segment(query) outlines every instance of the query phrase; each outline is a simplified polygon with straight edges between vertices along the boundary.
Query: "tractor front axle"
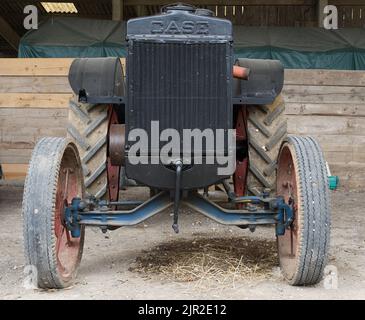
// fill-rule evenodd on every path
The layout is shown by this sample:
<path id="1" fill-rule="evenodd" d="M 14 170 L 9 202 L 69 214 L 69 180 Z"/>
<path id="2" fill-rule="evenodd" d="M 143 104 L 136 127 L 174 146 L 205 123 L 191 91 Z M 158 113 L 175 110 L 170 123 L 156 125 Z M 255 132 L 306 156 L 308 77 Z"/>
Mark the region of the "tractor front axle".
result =
<path id="1" fill-rule="evenodd" d="M 141 203 L 137 201 L 114 202 L 109 203 L 105 201 L 89 200 L 82 200 L 79 198 L 74 198 L 69 206 L 66 207 L 64 212 L 65 220 L 65 225 L 75 239 L 81 235 L 81 225 L 98 226 L 105 230 L 109 227 L 115 228 L 118 227 L 136 225 L 153 216 L 174 205 L 174 201 L 168 192 L 162 192 L 145 202 Z M 267 196 L 257 197 L 241 197 L 235 200 L 241 203 L 253 204 L 244 209 L 227 209 L 220 206 L 197 193 L 190 192 L 188 196 L 181 200 L 181 203 L 221 224 L 243 227 L 248 227 L 251 229 L 258 225 L 276 224 L 276 235 L 283 235 L 286 228 L 289 228 L 293 220 L 293 212 L 292 207 L 285 203 L 283 197 L 269 198 Z M 134 208 L 125 210 L 112 210 L 110 206 L 117 207 L 134 206 Z"/>

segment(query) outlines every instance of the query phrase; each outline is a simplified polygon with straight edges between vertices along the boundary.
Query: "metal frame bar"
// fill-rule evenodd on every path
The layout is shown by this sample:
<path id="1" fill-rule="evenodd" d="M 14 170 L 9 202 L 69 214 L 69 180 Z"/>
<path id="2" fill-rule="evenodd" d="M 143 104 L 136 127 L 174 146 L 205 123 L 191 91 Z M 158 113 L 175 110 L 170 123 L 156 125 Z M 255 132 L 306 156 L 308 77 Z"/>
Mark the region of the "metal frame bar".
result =
<path id="1" fill-rule="evenodd" d="M 157 195 L 133 209 L 131 210 L 108 210 L 108 208 L 105 210 L 95 211 L 77 212 L 78 223 L 82 225 L 107 226 L 112 226 L 116 227 L 136 225 L 153 216 L 168 208 L 174 204 L 167 193 L 162 192 Z"/>
<path id="2" fill-rule="evenodd" d="M 117 104 L 115 105 L 125 104 L 125 97 L 119 96 L 112 97 L 96 96 L 87 96 L 80 99 L 80 102 L 84 103 L 97 104 Z"/>
<path id="3" fill-rule="evenodd" d="M 85 103 L 92 103 L 99 104 L 97 103 L 110 104 L 125 104 L 126 98 L 127 97 L 121 96 L 110 97 L 96 96 L 87 96 L 82 98 L 80 102 Z M 240 105 L 253 104 L 257 105 L 268 104 L 272 103 L 274 99 L 273 97 L 233 97 L 232 100 L 232 104 L 235 105 Z"/>
<path id="4" fill-rule="evenodd" d="M 184 204 L 194 210 L 208 217 L 221 224 L 226 225 L 242 226 L 257 225 L 274 224 L 278 222 L 280 217 L 278 211 L 268 210 L 263 209 L 261 210 L 253 211 L 238 209 L 237 210 L 225 209 L 203 197 L 197 194 L 193 194 L 187 199 L 183 201 Z"/>
<path id="5" fill-rule="evenodd" d="M 138 224 L 172 206 L 174 203 L 168 192 L 162 192 L 152 198 L 130 210 L 110 210 L 109 205 L 121 205 L 138 204 L 138 202 L 99 202 L 96 210 L 90 211 L 85 210 L 85 206 L 81 199 L 75 198 L 70 206 L 65 209 L 65 216 L 69 229 L 78 231 L 81 225 L 85 225 L 105 227 L 110 226 L 115 227 L 130 226 Z M 188 197 L 182 200 L 183 204 L 223 225 L 242 226 L 264 225 L 269 224 L 276 224 L 280 233 L 285 229 L 287 220 L 292 218 L 292 213 L 290 208 L 284 203 L 282 199 L 276 198 L 277 201 L 271 202 L 266 198 L 252 197 L 247 197 L 247 202 L 261 204 L 262 206 L 245 209 L 226 209 L 207 199 L 197 193 L 190 193 Z M 244 200 L 244 197 L 239 199 Z"/>

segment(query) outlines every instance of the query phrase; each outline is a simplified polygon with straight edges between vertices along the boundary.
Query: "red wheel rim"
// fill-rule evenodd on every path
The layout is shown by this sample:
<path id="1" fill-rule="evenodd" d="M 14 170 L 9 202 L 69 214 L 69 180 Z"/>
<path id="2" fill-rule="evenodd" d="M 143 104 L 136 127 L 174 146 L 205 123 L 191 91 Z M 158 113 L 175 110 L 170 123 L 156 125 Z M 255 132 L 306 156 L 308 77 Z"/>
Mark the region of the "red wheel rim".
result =
<path id="1" fill-rule="evenodd" d="M 71 148 L 67 148 L 65 152 L 64 157 L 61 163 L 58 180 L 56 193 L 55 214 L 54 230 L 56 237 L 56 248 L 55 248 L 57 263 L 57 268 L 60 275 L 64 280 L 67 280 L 73 276 L 74 272 L 78 265 L 80 258 L 80 254 L 83 238 L 83 230 L 80 238 L 73 238 L 65 226 L 64 211 L 65 206 L 69 205 L 74 197 L 79 197 L 83 195 L 83 191 L 81 182 L 79 165 L 75 157 L 74 152 Z"/>
<path id="2" fill-rule="evenodd" d="M 278 161 L 277 180 L 277 192 L 279 196 L 283 196 L 286 203 L 292 205 L 294 217 L 293 223 L 289 228 L 285 230 L 285 234 L 282 236 L 278 236 L 278 247 L 280 262 L 283 271 L 288 279 L 291 279 L 294 275 L 296 271 L 296 264 L 298 253 L 298 247 L 299 239 L 298 239 L 300 223 L 299 219 L 300 217 L 298 210 L 299 209 L 298 202 L 299 197 L 298 193 L 297 178 L 296 170 L 293 157 L 293 153 L 289 145 L 285 143 L 280 153 Z"/>
<path id="3" fill-rule="evenodd" d="M 246 194 L 246 190 L 248 167 L 248 157 L 241 158 L 238 153 L 236 156 L 236 168 L 235 172 L 233 176 L 234 189 L 236 196 L 243 196 Z M 239 145 L 243 143 L 246 143 L 247 139 L 247 112 L 246 107 L 241 107 L 238 112 L 235 126 L 236 132 L 236 145 Z"/>
<path id="4" fill-rule="evenodd" d="M 119 195 L 119 190 L 120 170 L 120 166 L 112 166 L 111 161 L 109 155 L 109 151 L 108 153 L 107 164 L 107 168 L 108 190 L 108 196 L 110 201 L 118 201 Z M 110 126 L 113 124 L 117 124 L 119 123 L 117 114 L 112 105 L 109 108 L 109 119 L 108 136 L 110 132 Z"/>

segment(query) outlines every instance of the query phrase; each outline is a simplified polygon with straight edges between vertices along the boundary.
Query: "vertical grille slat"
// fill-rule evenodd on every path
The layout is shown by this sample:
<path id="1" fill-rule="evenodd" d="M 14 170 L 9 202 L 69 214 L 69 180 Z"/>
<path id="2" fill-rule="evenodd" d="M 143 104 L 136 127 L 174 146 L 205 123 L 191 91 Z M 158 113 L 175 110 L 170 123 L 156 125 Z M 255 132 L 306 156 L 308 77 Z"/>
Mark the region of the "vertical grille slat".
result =
<path id="1" fill-rule="evenodd" d="M 128 94 L 129 108 L 127 108 L 127 129 L 140 128 L 150 132 L 151 121 L 156 120 L 160 122 L 160 131 L 167 128 L 174 128 L 180 132 L 184 129 L 227 129 L 232 127 L 232 110 L 229 62 L 227 64 L 227 57 L 231 57 L 231 48 L 229 43 L 213 43 L 207 42 L 195 43 L 173 42 L 134 41 L 129 47 L 130 61 L 128 67 Z"/>

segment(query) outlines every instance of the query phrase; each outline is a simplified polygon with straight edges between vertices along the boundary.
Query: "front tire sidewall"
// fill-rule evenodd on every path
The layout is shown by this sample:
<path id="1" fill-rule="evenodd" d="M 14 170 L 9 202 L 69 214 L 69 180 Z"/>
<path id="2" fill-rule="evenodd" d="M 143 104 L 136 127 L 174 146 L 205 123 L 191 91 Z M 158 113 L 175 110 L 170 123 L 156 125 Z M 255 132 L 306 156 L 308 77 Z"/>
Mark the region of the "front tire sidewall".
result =
<path id="1" fill-rule="evenodd" d="M 57 238 L 55 234 L 55 225 L 56 213 L 55 206 L 58 181 L 62 160 L 65 154 L 76 164 L 74 170 L 77 170 L 77 176 L 78 192 L 80 197 L 84 197 L 84 191 L 83 180 L 80 162 L 76 146 L 68 140 L 63 138 L 43 138 L 37 144 L 33 152 L 24 188 L 23 203 L 23 225 L 25 258 L 27 264 L 36 268 L 38 287 L 43 288 L 64 288 L 70 285 L 76 276 L 78 266 L 81 260 L 83 249 L 85 231 L 83 227 L 82 230 L 79 245 L 79 250 L 74 265 L 75 266 L 66 278 L 59 271 L 57 260 L 56 247 Z"/>

